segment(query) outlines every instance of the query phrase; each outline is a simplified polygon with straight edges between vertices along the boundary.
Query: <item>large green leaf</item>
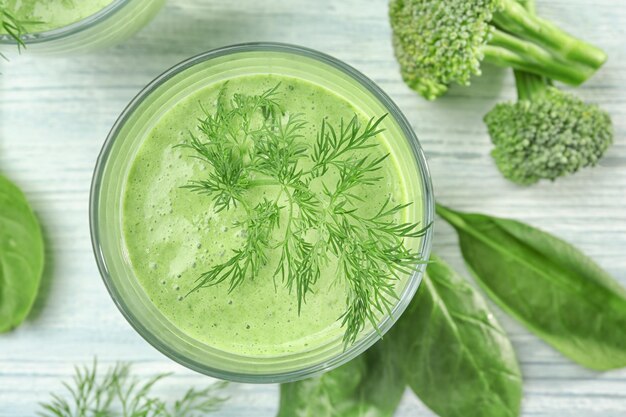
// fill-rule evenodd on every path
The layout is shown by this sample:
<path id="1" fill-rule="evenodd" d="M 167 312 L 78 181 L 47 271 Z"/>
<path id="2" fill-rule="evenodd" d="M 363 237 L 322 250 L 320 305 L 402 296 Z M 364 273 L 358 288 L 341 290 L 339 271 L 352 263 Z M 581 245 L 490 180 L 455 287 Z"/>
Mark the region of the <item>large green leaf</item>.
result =
<path id="1" fill-rule="evenodd" d="M 390 333 L 390 337 L 404 348 L 404 367 L 408 384 L 419 398 L 438 415 L 444 417 L 499 417 L 518 416 L 522 393 L 522 381 L 514 350 L 507 336 L 489 309 L 483 297 L 441 260 L 434 256 L 416 296 L 405 313 Z"/>
<path id="2" fill-rule="evenodd" d="M 6 178 L 0 175 L 0 333 L 8 331 L 21 323 L 28 314 L 36 297 L 40 282 L 44 263 L 44 245 L 40 227 L 37 220 L 24 196 L 20 190 Z"/>
<path id="3" fill-rule="evenodd" d="M 332 371 L 317 377 L 301 381 L 281 385 L 281 396 L 278 417 L 391 417 L 400 401 L 406 385 L 402 377 L 402 368 L 401 357 L 396 351 L 396 347 L 389 338 L 385 338 L 365 353 L 348 363 Z"/>
<path id="4" fill-rule="evenodd" d="M 433 263 L 429 265 L 418 292 L 403 315 L 389 333 L 371 349 L 353 361 L 335 370 L 316 378 L 281 386 L 281 405 L 278 417 L 304 417 L 347 416 L 370 417 L 391 416 L 398 404 L 407 382 L 424 403 L 442 417 L 509 417 L 518 415 L 521 398 L 521 378 L 514 351 L 506 335 L 493 316 L 481 295 L 440 260 L 433 257 Z"/>
<path id="5" fill-rule="evenodd" d="M 568 357 L 584 366 L 598 370 L 607 370 L 626 366 L 626 291 L 593 261 L 571 245 L 551 235 L 520 222 L 478 214 L 460 213 L 438 205 L 437 212 L 457 230 L 463 255 L 467 264 L 480 284 L 498 305 Z"/>

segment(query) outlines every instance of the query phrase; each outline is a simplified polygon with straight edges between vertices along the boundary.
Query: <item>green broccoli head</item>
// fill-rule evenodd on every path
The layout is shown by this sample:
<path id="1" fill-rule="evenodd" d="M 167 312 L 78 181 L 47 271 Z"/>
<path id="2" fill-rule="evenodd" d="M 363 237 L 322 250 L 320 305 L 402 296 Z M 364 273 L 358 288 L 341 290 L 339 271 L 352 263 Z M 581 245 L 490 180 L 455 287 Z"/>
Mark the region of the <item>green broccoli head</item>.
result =
<path id="1" fill-rule="evenodd" d="M 441 1 L 405 0 L 392 0 L 390 4 L 390 19 L 393 32 L 392 41 L 403 79 L 412 88 L 428 99 L 434 99 L 446 92 L 449 84 L 454 83 L 468 86 L 471 76 L 480 74 L 480 66 L 483 56 L 481 48 L 488 41 L 491 31 L 490 22 L 498 2 L 494 0 L 481 0 L 471 1 L 463 0 Z"/>
<path id="2" fill-rule="evenodd" d="M 518 184 L 529 185 L 544 179 L 554 180 L 558 177 L 573 173 L 586 166 L 594 166 L 611 144 L 613 139 L 612 126 L 610 116 L 596 105 L 585 103 L 574 95 L 561 91 L 554 87 L 546 85 L 542 90 L 536 89 L 529 98 L 522 97 L 517 103 L 504 103 L 496 105 L 484 118 L 494 146 L 492 154 L 498 168 L 506 178 Z"/>
<path id="3" fill-rule="evenodd" d="M 393 35 L 392 40 L 396 57 L 400 65 L 402 77 L 408 85 L 428 99 L 434 99 L 444 94 L 452 83 L 468 85 L 473 75 L 480 75 L 480 65 L 483 60 L 502 66 L 523 70 L 577 86 L 590 77 L 606 60 L 606 54 L 597 48 L 573 37 L 546 20 L 536 17 L 515 0 L 391 0 L 389 12 Z"/>

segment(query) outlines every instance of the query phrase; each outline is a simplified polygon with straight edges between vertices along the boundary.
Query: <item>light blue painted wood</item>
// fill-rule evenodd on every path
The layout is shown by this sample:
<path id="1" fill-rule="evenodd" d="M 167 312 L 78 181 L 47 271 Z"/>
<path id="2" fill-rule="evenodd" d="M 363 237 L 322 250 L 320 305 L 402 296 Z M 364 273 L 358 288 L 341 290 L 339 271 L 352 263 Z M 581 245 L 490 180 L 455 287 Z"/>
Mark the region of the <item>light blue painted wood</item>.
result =
<path id="1" fill-rule="evenodd" d="M 135 361 L 139 375 L 172 370 L 176 376 L 163 386 L 167 393 L 210 381 L 170 362 L 144 342 L 128 325 L 112 303 L 101 282 L 91 251 L 87 214 L 89 188 L 93 165 L 106 134 L 125 105 L 146 83 L 168 67 L 189 56 L 216 47 L 239 42 L 266 40 L 294 43 L 318 49 L 350 63 L 380 84 L 405 112 L 421 140 L 428 157 L 438 198 L 451 206 L 521 219 L 543 228 L 577 244 L 626 285 L 626 88 L 626 11 L 621 0 L 559 0 L 538 2 L 540 12 L 607 50 L 611 58 L 605 67 L 577 94 L 597 102 L 612 113 L 617 141 L 599 166 L 560 181 L 523 189 L 505 182 L 496 171 L 488 154 L 490 147 L 481 118 L 497 101 L 514 96 L 512 76 L 506 71 L 486 67 L 489 77 L 477 79 L 471 89 L 453 88 L 448 96 L 432 104 L 421 99 L 401 82 L 392 53 L 385 0 L 256 1 L 172 0 L 154 22 L 123 45 L 92 55 L 62 58 L 41 58 L 26 54 L 0 66 L 0 170 L 23 188 L 41 218 L 48 243 L 48 264 L 42 294 L 30 319 L 16 331 L 0 336 L 0 417 L 31 416 L 49 391 L 61 389 L 61 380 L 71 377 L 73 364 L 90 362 L 95 354 L 104 365 L 120 360 Z M 496 310 L 516 346 L 525 376 L 523 416 L 612 417 L 626 416 L 626 370 L 599 374 L 574 365 Z M 273 416 L 277 405 L 276 386 L 233 385 L 231 391 L 232 399 L 219 416 Z M 447 225 L 437 224 L 435 250 L 464 272 L 455 236 Z M 433 416 L 408 392 L 397 416 Z"/>

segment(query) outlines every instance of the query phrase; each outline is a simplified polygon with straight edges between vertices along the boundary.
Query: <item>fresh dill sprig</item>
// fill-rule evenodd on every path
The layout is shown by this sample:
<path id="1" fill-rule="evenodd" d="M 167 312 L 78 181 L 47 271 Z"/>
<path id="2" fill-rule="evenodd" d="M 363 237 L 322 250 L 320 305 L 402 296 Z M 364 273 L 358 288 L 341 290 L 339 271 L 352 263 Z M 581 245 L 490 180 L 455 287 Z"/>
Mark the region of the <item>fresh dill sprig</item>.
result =
<path id="1" fill-rule="evenodd" d="M 284 285 L 296 294 L 299 314 L 308 294 L 312 292 L 324 269 L 333 260 L 337 265 L 337 276 L 347 285 L 346 312 L 339 318 L 345 328 L 344 341 L 345 346 L 352 344 L 368 322 L 377 330 L 379 314 L 389 313 L 396 299 L 395 284 L 403 275 L 411 273 L 423 260 L 419 253 L 407 247 L 406 240 L 423 236 L 426 231 L 415 223 L 397 223 L 395 219 L 409 204 L 394 205 L 389 198 L 374 217 L 366 217 L 360 213 L 361 198 L 353 192 L 356 187 L 377 185 L 383 178 L 379 173 L 388 155 L 374 158 L 370 156 L 357 157 L 357 152 L 378 146 L 376 138 L 383 130 L 381 124 L 386 116 L 371 119 L 363 126 L 356 115 L 348 122 L 334 126 L 324 119 L 312 145 L 306 145 L 305 130 L 308 126 L 302 115 L 286 113 L 280 103 L 279 84 L 259 95 L 235 94 L 228 100 L 225 85 L 220 92 L 215 112 L 206 111 L 198 126 L 201 134 L 190 134 L 190 140 L 178 146 L 191 149 L 194 156 L 210 167 L 206 178 L 191 181 L 185 188 L 209 196 L 217 212 L 238 208 L 245 214 L 236 224 L 244 231 L 244 242 L 225 262 L 217 264 L 200 276 L 188 295 L 200 289 L 227 281 L 231 292 L 247 280 L 251 280 L 277 259 L 274 276 L 281 278 Z M 277 190 L 275 198 L 254 203 L 248 192 L 259 187 L 270 187 Z M 338 179 L 331 184 L 324 176 L 331 170 Z"/>
<path id="2" fill-rule="evenodd" d="M 27 33 L 25 24 L 29 22 L 23 22 L 18 19 L 2 4 L 0 4 L 0 25 L 3 29 L 10 37 L 14 39 L 17 45 L 19 51 L 26 46 L 22 38 L 23 35 Z M 0 51 L 0 57 L 6 58 Z"/>
<path id="3" fill-rule="evenodd" d="M 43 410 L 37 414 L 42 417 L 200 417 L 208 413 L 217 411 L 226 398 L 219 395 L 220 391 L 225 387 L 226 383 L 218 383 L 201 390 L 189 389 L 182 398 L 171 404 L 150 394 L 154 385 L 170 374 L 161 374 L 143 381 L 131 375 L 129 364 L 121 363 L 110 368 L 103 376 L 99 376 L 97 364 L 95 360 L 92 367 L 75 367 L 75 374 L 71 383 L 63 383 L 69 395 L 65 398 L 57 394 L 51 394 L 52 400 L 46 403 L 39 404 Z"/>

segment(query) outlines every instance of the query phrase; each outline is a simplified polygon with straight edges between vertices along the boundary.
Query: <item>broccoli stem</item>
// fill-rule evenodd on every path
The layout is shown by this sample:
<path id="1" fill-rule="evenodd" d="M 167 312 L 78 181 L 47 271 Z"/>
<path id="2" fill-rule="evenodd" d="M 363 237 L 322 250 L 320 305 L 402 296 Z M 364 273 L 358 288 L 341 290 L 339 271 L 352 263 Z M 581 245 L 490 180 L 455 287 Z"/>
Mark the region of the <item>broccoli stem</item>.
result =
<path id="1" fill-rule="evenodd" d="M 532 72 L 573 85 L 579 85 L 588 79 L 606 60 L 606 54 L 598 48 L 574 37 L 560 29 L 547 20 L 541 18 L 526 10 L 523 5 L 514 0 L 500 0 L 502 8 L 499 12 L 495 13 L 492 22 L 496 26 L 491 40 L 485 48 L 485 58 L 492 63 Z"/>
<path id="2" fill-rule="evenodd" d="M 518 100 L 531 100 L 539 98 L 545 95 L 548 86 L 552 85 L 551 80 L 542 76 L 519 70 L 514 70 Z M 535 0 L 524 0 L 520 2 L 528 12 L 534 15 L 536 11 Z"/>
<path id="3" fill-rule="evenodd" d="M 518 100 L 530 100 L 545 95 L 548 86 L 552 84 L 551 80 L 542 76 L 518 70 L 514 70 Z M 530 14 L 535 15 L 536 13 L 536 7 L 535 0 L 521 0 L 520 2 Z"/>
<path id="4" fill-rule="evenodd" d="M 572 85 L 580 85 L 594 73 L 595 69 L 576 63 L 565 63 L 557 59 L 549 52 L 537 45 L 496 29 L 493 33 L 488 45 L 483 46 L 484 60 L 497 65 L 531 72 Z"/>
<path id="5" fill-rule="evenodd" d="M 535 0 L 522 0 L 520 2 L 529 13 L 535 15 L 536 13 L 536 7 Z"/>
<path id="6" fill-rule="evenodd" d="M 577 62 L 597 70 L 606 62 L 607 56 L 602 50 L 588 43 L 576 38 L 559 28 L 551 22 L 539 17 L 514 0 L 499 0 L 503 9 L 495 14 L 492 20 L 494 24 L 502 29 L 543 46 L 553 52 L 554 56 L 560 57 L 566 62 Z"/>
<path id="7" fill-rule="evenodd" d="M 517 90 L 518 100 L 532 100 L 540 97 L 544 95 L 549 85 L 549 81 L 545 77 L 523 71 L 515 70 L 514 72 Z"/>

